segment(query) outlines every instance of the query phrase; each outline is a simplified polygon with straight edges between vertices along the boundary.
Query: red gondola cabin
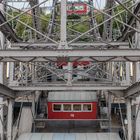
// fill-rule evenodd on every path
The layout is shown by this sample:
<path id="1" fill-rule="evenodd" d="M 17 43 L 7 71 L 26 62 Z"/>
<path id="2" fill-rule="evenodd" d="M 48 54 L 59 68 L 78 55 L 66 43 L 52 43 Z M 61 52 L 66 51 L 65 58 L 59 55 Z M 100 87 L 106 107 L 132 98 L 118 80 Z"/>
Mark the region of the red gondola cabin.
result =
<path id="1" fill-rule="evenodd" d="M 79 3 L 81 2 L 78 3 L 74 2 L 76 3 L 71 3 L 67 4 L 67 13 L 68 15 L 75 14 L 82 15 L 86 15 L 88 12 L 88 5 L 84 3 Z"/>
<path id="2" fill-rule="evenodd" d="M 69 91 L 65 92 L 61 91 L 62 92 L 49 92 L 48 101 L 48 119 L 68 119 L 72 120 L 77 119 L 96 119 L 97 117 L 97 99 L 96 92 L 87 92 Z"/>

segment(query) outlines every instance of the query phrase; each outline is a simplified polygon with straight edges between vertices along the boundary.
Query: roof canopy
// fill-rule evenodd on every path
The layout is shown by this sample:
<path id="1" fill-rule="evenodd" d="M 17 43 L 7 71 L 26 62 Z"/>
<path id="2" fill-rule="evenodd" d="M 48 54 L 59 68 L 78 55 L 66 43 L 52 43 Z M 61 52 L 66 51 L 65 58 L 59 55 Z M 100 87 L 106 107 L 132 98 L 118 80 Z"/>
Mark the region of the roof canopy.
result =
<path id="1" fill-rule="evenodd" d="M 18 140 L 122 140 L 118 137 L 120 136 L 116 133 L 27 133 L 29 134 L 24 134 L 19 137 Z"/>
<path id="2" fill-rule="evenodd" d="M 66 91 L 68 92 L 64 91 L 58 91 L 56 92 L 49 92 L 48 101 L 53 102 L 88 102 L 97 101 L 97 96 L 95 91 L 89 92 L 91 91 Z"/>

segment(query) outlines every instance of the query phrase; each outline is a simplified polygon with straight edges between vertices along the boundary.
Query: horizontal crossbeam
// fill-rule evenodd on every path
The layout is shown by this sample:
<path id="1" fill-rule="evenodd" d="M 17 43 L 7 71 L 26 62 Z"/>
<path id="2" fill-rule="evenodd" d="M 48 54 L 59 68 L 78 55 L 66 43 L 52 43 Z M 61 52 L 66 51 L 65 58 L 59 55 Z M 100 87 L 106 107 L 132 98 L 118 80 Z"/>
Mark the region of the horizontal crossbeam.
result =
<path id="1" fill-rule="evenodd" d="M 55 85 L 49 86 L 51 85 L 43 86 L 28 86 L 24 87 L 20 86 L 11 86 L 10 88 L 14 90 L 21 91 L 25 91 L 32 90 L 30 91 L 39 90 L 46 90 L 50 91 L 51 90 L 56 91 L 60 91 L 64 90 L 65 91 L 70 91 L 68 90 L 72 91 L 76 91 L 74 90 L 78 91 L 82 91 L 85 90 L 83 91 L 98 90 L 124 90 L 128 87 L 126 86 L 112 86 L 100 85 L 102 86 L 98 85 L 90 85 L 90 86 L 85 84 L 81 85 L 83 84 L 79 85 L 80 86 L 76 85 L 78 86 L 74 85 L 70 86 L 64 85 Z"/>
<path id="2" fill-rule="evenodd" d="M 129 43 L 127 42 L 106 42 L 108 43 L 104 42 L 90 42 L 88 43 L 71 43 L 70 46 L 82 46 L 80 47 L 85 46 L 93 46 L 93 47 L 108 46 L 108 47 L 111 46 L 124 47 L 128 47 L 129 45 Z M 26 42 L 22 42 L 20 43 L 12 43 L 11 46 L 14 47 L 28 47 L 26 48 L 35 47 L 41 47 L 54 46 L 58 46 L 56 44 L 52 43 L 46 43 L 48 42 L 42 43 L 36 43 L 38 42 L 34 43 Z"/>
<path id="3" fill-rule="evenodd" d="M 89 49 L 75 50 L 68 49 L 64 50 L 26 50 L 1 50 L 0 53 L 0 57 L 78 57 L 76 56 L 81 57 L 140 57 L 140 49 L 114 49 L 106 50 L 108 49 L 99 50 Z"/>
<path id="4" fill-rule="evenodd" d="M 0 61 L 8 62 L 15 61 L 30 61 L 34 60 L 40 62 L 38 61 L 46 61 L 47 58 L 54 59 L 54 61 L 57 61 L 57 58 L 63 57 L 68 58 L 67 61 L 73 61 L 75 60 L 72 58 L 79 57 L 87 58 L 84 60 L 90 61 L 89 58 L 92 60 L 99 62 L 119 61 L 140 61 L 140 49 L 81 49 L 83 50 L 69 49 L 62 50 L 56 49 L 58 50 L 1 50 L 0 53 Z M 41 59 L 42 57 L 42 60 Z"/>

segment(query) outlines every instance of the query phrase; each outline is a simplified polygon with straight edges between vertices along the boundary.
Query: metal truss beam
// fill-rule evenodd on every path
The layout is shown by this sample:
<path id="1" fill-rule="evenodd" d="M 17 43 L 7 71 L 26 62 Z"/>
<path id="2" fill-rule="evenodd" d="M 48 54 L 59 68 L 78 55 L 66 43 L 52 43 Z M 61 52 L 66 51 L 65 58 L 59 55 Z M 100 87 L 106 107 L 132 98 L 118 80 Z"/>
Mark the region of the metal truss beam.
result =
<path id="1" fill-rule="evenodd" d="M 36 9 L 32 9 L 32 13 L 33 17 L 32 15 L 33 19 L 33 25 L 36 30 L 40 32 L 41 32 L 41 23 L 39 18 L 38 18 L 40 15 L 40 8 L 38 7 L 34 8 Z M 39 4 L 39 1 L 37 0 L 29 0 L 29 2 L 31 6 L 32 7 Z M 42 37 L 41 36 L 40 34 L 36 34 L 36 36 L 38 39 Z M 36 15 L 37 15 L 37 16 L 36 17 Z"/>
<path id="2" fill-rule="evenodd" d="M 24 87 L 20 86 L 11 86 L 10 88 L 16 91 L 27 91 L 31 90 L 29 91 L 42 90 L 46 90 L 51 91 L 49 90 L 58 91 L 70 91 L 68 90 L 73 91 L 81 91 L 85 90 L 83 91 L 99 90 L 124 90 L 128 87 L 126 86 L 115 86 L 109 85 L 111 86 L 105 85 L 90 85 L 89 87 L 88 83 L 86 86 L 86 84 L 76 85 L 73 84 L 72 86 L 62 85 L 57 85 L 59 84 L 55 85 L 55 84 L 51 86 L 50 85 L 42 86 L 28 86 Z"/>
<path id="3" fill-rule="evenodd" d="M 1 27 L 15 19 L 16 19 L 21 16 L 28 12 L 29 12 L 33 9 L 37 7 L 38 7 L 48 1 L 46 0 L 44 1 L 43 1 L 40 3 L 25 11 L 12 18 L 1 24 L 0 23 L 0 27 Z M 3 3 L 2 2 L 2 4 L 3 4 Z"/>
<path id="4" fill-rule="evenodd" d="M 34 47 L 45 47 L 50 46 L 48 47 L 53 46 L 51 47 L 56 46 L 58 46 L 56 44 L 52 43 L 32 43 L 28 42 L 24 42 L 22 43 L 11 43 L 11 47 L 23 47 L 27 48 Z"/>
<path id="5" fill-rule="evenodd" d="M 106 43 L 100 42 L 90 42 L 92 43 L 88 42 L 90 43 L 71 43 L 70 46 L 82 46 L 80 47 L 85 46 L 91 46 L 95 47 L 106 46 L 110 47 L 109 46 L 124 47 L 128 47 L 129 45 L 129 43 L 127 42 L 110 42 Z M 56 44 L 52 43 L 45 43 L 47 42 L 43 43 L 32 43 L 26 42 L 23 42 L 19 43 L 12 43 L 11 46 L 14 47 L 42 47 L 53 46 L 51 47 L 56 46 L 58 46 Z"/>
<path id="6" fill-rule="evenodd" d="M 107 21 L 109 22 L 104 23 L 104 29 L 103 36 L 104 40 L 108 39 L 106 40 L 112 40 L 112 29 L 113 21 L 111 20 Z M 106 9 L 111 9 L 109 8 L 113 7 L 114 4 L 114 0 L 107 0 L 106 3 Z M 113 13 L 113 9 L 112 9 L 108 11 L 107 10 L 107 15 L 108 13 L 111 17 Z M 104 15 L 104 19 L 105 21 L 109 19 L 110 18 L 106 15 Z"/>
<path id="7" fill-rule="evenodd" d="M 129 30 L 131 29 L 127 26 L 125 26 L 125 30 L 124 28 L 122 36 L 117 39 L 120 40 L 124 40 L 130 35 L 131 37 L 134 33 L 134 30 L 133 32 Z M 140 12 L 140 3 L 138 3 L 138 4 L 134 10 L 134 12 L 133 13 L 137 16 Z M 132 26 L 133 25 L 135 21 L 135 17 L 133 16 L 131 16 L 128 22 L 128 25 Z"/>
<path id="8" fill-rule="evenodd" d="M 2 27 L 0 27 L 1 32 L 3 33 L 8 40 L 11 40 L 15 42 L 19 42 L 23 40 L 22 39 L 18 37 L 8 22 L 7 24 L 6 24 Z M 6 19 L 0 10 L 0 24 L 3 24 L 1 23 L 6 22 Z"/>
<path id="9" fill-rule="evenodd" d="M 0 84 L 0 96 L 5 96 L 9 98 L 15 98 L 15 92 L 13 90 L 2 84 Z"/>
<path id="10" fill-rule="evenodd" d="M 115 96 L 116 97 L 120 97 L 124 96 L 124 90 L 110 90 L 109 92 Z"/>
<path id="11" fill-rule="evenodd" d="M 123 10 L 115 15 L 113 16 L 111 16 L 102 10 L 96 9 L 95 7 L 93 8 L 104 15 L 109 16 L 107 17 L 111 17 L 110 18 L 99 24 L 93 28 L 92 28 L 89 30 L 80 35 L 69 42 L 67 43 L 70 44 L 75 41 L 82 37 L 83 36 L 87 34 L 96 28 L 102 25 L 108 21 L 113 19 L 118 22 L 130 28 L 131 29 L 132 29 L 136 32 L 140 32 L 138 29 L 134 28 L 131 26 L 117 19 L 116 17 L 122 13 L 126 11 L 124 10 Z M 91 7 L 94 7 L 90 5 L 85 2 L 82 3 L 84 3 Z M 133 6 L 129 7 L 130 8 L 134 7 L 135 4 L 136 6 L 136 2 Z"/>
<path id="12" fill-rule="evenodd" d="M 124 97 L 127 98 L 132 98 L 136 97 L 140 95 L 140 82 L 136 82 L 136 83 L 127 88 L 125 91 Z"/>
<path id="13" fill-rule="evenodd" d="M 139 57 L 140 55 L 140 49 L 67 49 L 49 50 L 22 50 L 20 49 L 16 50 L 12 50 L 8 49 L 10 50 L 1 50 L 0 53 L 0 57 Z"/>

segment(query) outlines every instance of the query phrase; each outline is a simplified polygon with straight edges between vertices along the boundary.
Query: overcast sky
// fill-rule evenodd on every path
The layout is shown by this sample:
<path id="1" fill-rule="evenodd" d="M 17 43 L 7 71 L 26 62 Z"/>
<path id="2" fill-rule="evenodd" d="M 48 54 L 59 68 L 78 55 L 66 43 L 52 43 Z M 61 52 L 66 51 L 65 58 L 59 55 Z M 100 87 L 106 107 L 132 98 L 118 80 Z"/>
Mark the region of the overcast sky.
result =
<path id="1" fill-rule="evenodd" d="M 29 7 L 29 6 L 28 2 L 9 2 L 8 4 L 13 6 L 17 8 L 24 8 L 24 9 Z M 105 5 L 105 1 L 107 0 L 94 0 L 94 5 L 96 8 L 100 8 L 101 10 Z M 52 0 L 48 0 L 48 2 L 45 2 L 47 3 L 41 5 L 41 7 L 50 7 L 52 3 Z M 70 1 L 75 1 L 73 0 L 67 0 Z M 80 0 L 83 1 L 87 1 L 85 0 Z M 41 0 L 39 1 L 43 1 L 45 0 Z"/>

